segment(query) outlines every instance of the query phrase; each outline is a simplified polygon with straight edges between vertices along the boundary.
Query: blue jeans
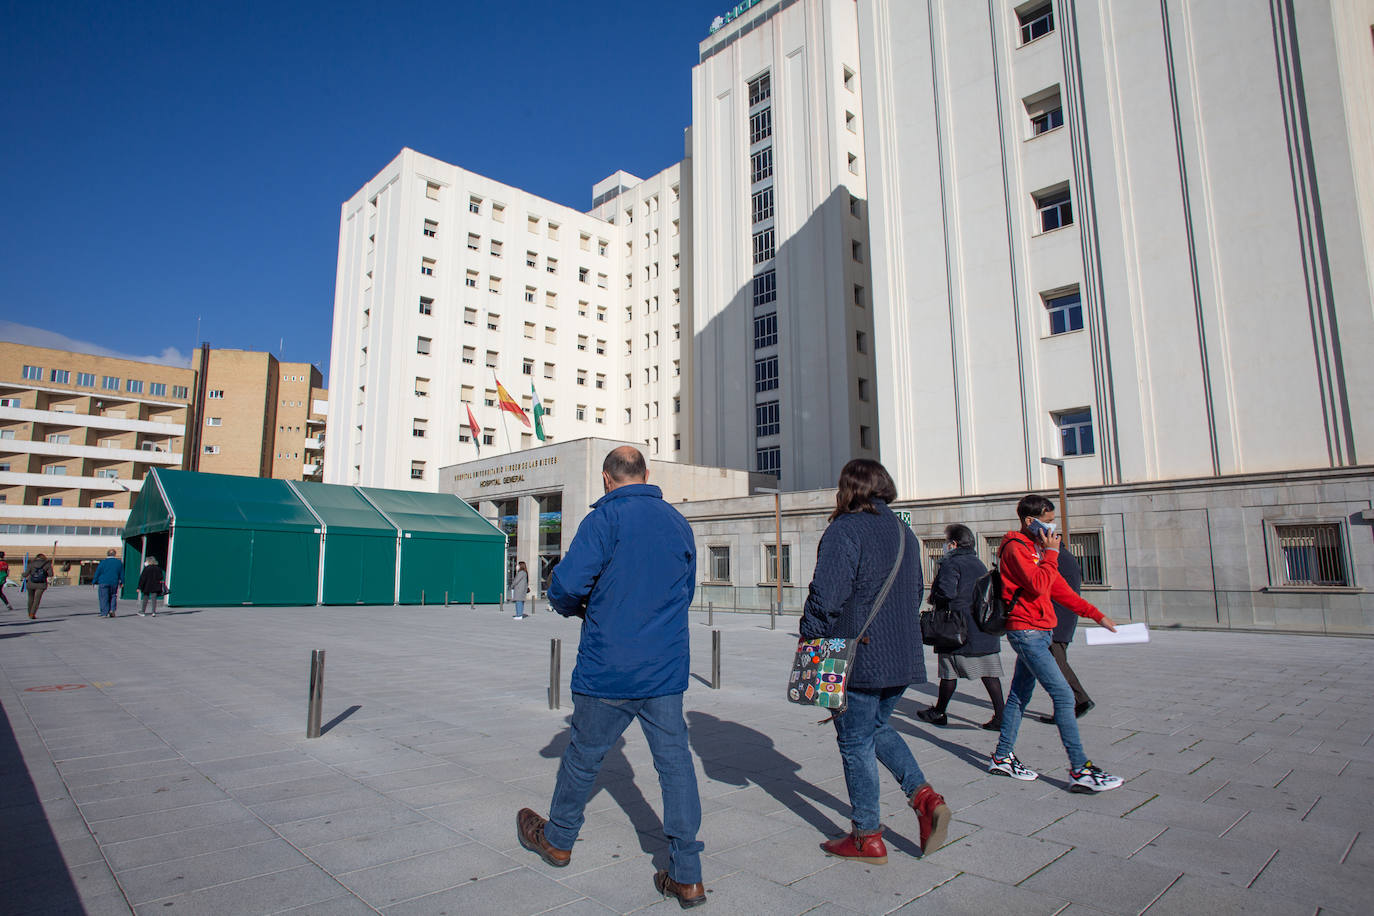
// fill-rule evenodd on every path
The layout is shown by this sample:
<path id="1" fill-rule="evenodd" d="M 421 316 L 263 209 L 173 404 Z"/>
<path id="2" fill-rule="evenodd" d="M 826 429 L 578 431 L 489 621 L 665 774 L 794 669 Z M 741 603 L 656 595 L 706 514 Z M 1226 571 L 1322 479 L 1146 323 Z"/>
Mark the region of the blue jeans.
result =
<path id="1" fill-rule="evenodd" d="M 663 827 L 670 844 L 669 876 L 679 883 L 690 884 L 702 881 L 700 855 L 705 845 L 696 838 L 702 818 L 696 777 L 682 707 L 682 694 L 640 699 L 605 699 L 574 693 L 571 740 L 562 756 L 545 833 L 546 840 L 557 849 L 571 850 L 584 821 L 584 810 L 606 754 L 634 719 L 639 719 L 658 774 L 664 806 Z"/>
<path id="2" fill-rule="evenodd" d="M 514 602 L 515 606 L 515 617 L 523 617 L 524 615 L 525 600 L 517 600 Z"/>
<path id="3" fill-rule="evenodd" d="M 880 828 L 878 762 L 882 763 L 900 783 L 904 794 L 911 796 L 926 780 L 906 742 L 887 722 L 897 702 L 906 690 L 904 685 L 873 690 L 849 689 L 847 709 L 833 720 L 851 804 L 853 824 L 859 833 L 875 833 Z"/>
<path id="4" fill-rule="evenodd" d="M 108 616 L 115 612 L 116 608 L 118 585 L 109 585 L 101 584 L 97 586 L 99 599 L 100 617 Z"/>
<path id="5" fill-rule="evenodd" d="M 1055 720 L 1072 769 L 1080 768 L 1088 759 L 1083 749 L 1076 722 L 1073 693 L 1051 652 L 1052 632 L 1040 630 L 1008 630 L 1006 636 L 1017 657 L 1014 671 L 1004 712 L 999 740 L 995 754 L 1003 757 L 1013 752 L 1022 718 L 1037 681 L 1043 686 L 1053 701 Z"/>

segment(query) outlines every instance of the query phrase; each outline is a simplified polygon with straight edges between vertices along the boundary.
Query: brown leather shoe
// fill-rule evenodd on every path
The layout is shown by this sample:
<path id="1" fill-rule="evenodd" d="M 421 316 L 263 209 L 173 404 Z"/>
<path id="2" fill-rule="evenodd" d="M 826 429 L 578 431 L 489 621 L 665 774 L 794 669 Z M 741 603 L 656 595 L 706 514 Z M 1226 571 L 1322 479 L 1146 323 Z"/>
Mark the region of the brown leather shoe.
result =
<path id="1" fill-rule="evenodd" d="M 546 863 L 554 867 L 565 867 L 570 863 L 571 851 L 556 848 L 549 843 L 544 834 L 544 827 L 547 821 L 531 809 L 523 808 L 517 814 L 517 835 L 520 846 L 539 855 Z"/>
<path id="2" fill-rule="evenodd" d="M 946 840 L 952 813 L 942 796 L 935 792 L 928 783 L 922 785 L 911 797 L 910 804 L 918 818 L 920 841 L 923 855 L 942 847 Z"/>
<path id="3" fill-rule="evenodd" d="M 820 844 L 823 851 L 829 855 L 874 864 L 886 864 L 888 860 L 886 847 L 882 839 L 882 832 L 880 827 L 877 832 L 869 834 L 860 834 L 856 830 L 845 836 L 833 839 Z"/>
<path id="4" fill-rule="evenodd" d="M 659 870 L 654 877 L 654 886 L 664 897 L 672 896 L 677 898 L 681 908 L 689 908 L 701 905 L 707 902 L 706 892 L 702 883 L 684 884 L 678 882 L 671 878 L 666 870 Z"/>

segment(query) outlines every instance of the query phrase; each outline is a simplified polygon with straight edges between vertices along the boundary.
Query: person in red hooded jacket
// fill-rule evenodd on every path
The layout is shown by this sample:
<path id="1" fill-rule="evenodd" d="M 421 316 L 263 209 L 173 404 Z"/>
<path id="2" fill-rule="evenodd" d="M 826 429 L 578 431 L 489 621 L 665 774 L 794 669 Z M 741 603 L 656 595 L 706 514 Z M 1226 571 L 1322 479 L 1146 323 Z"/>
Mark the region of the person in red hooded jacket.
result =
<path id="1" fill-rule="evenodd" d="M 1062 536 L 1055 530 L 1053 503 L 1046 497 L 1031 493 L 1020 500 L 1016 509 L 1021 528 L 1005 534 L 998 549 L 1004 599 L 1012 605 L 1008 617 L 1007 640 L 1018 656 L 1003 715 L 999 741 L 989 766 L 989 772 L 1027 781 L 1038 778 L 1038 774 L 1021 763 L 1013 752 L 1022 717 L 1038 681 L 1053 698 L 1056 723 L 1068 758 L 1071 790 L 1082 792 L 1101 792 L 1120 787 L 1122 780 L 1103 771 L 1088 759 L 1081 743 L 1074 713 L 1074 696 L 1050 650 L 1056 621 L 1055 602 L 1114 631 L 1115 623 L 1070 588 L 1057 569 Z"/>

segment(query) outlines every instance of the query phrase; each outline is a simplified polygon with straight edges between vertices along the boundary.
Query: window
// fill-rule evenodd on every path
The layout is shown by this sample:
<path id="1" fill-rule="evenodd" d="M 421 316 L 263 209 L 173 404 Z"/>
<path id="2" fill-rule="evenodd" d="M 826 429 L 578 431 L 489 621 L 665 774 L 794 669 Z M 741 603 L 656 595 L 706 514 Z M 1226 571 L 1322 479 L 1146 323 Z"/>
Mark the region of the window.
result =
<path id="1" fill-rule="evenodd" d="M 165 383 L 154 382 L 149 384 L 149 392 L 151 396 L 164 397 L 166 394 L 167 387 Z"/>
<path id="2" fill-rule="evenodd" d="M 205 445 L 203 448 L 203 454 L 209 455 L 220 454 L 221 450 L 221 446 L 217 445 Z"/>
<path id="3" fill-rule="evenodd" d="M 432 238 L 437 237 L 437 221 L 426 219 L 423 224 L 423 236 Z"/>
<path id="4" fill-rule="evenodd" d="M 1097 532 L 1086 532 L 1082 533 L 1072 532 L 1069 537 L 1069 548 L 1079 562 L 1082 575 L 1082 586 L 1106 586 L 1104 559 L 1101 544 L 1101 535 Z"/>
<path id="5" fill-rule="evenodd" d="M 576 384 L 582 386 L 586 386 L 587 376 L 587 371 L 584 369 L 578 369 L 576 375 Z"/>
<path id="6" fill-rule="evenodd" d="M 475 196 L 470 196 L 469 203 L 469 212 L 475 214 L 480 214 L 481 212 L 482 198 Z"/>
<path id="7" fill-rule="evenodd" d="M 771 109 L 766 107 L 756 112 L 749 117 L 750 144 L 757 143 L 766 139 L 772 135 L 771 122 Z"/>
<path id="8" fill-rule="evenodd" d="M 863 261 L 862 250 L 862 245 L 860 241 L 852 240 L 851 243 L 851 257 L 853 261 L 860 263 Z"/>
<path id="9" fill-rule="evenodd" d="M 546 257 L 546 272 L 550 274 L 558 274 L 558 259 L 551 257 Z"/>
<path id="10" fill-rule="evenodd" d="M 585 233 L 579 233 L 579 249 L 585 251 L 590 251 L 591 236 Z"/>
<path id="11" fill-rule="evenodd" d="M 852 92 L 855 91 L 855 71 L 846 66 L 842 72 L 842 81 L 845 89 Z"/>
<path id="12" fill-rule="evenodd" d="M 189 398 L 189 388 L 186 386 L 173 386 L 172 393 L 173 398 L 184 399 Z"/>
<path id="13" fill-rule="evenodd" d="M 577 351 L 586 351 L 588 348 L 588 337 L 585 335 L 578 335 L 577 340 Z"/>
<path id="14" fill-rule="evenodd" d="M 748 103 L 751 108 L 756 105 L 770 98 L 771 94 L 771 81 L 769 73 L 765 73 L 748 83 Z"/>
<path id="15" fill-rule="evenodd" d="M 470 288 L 476 288 L 478 284 L 478 275 L 476 271 L 467 271 L 465 277 L 465 287 Z"/>
<path id="16" fill-rule="evenodd" d="M 776 585 L 778 581 L 779 558 L 778 545 L 773 543 L 763 545 L 763 570 L 765 583 Z M 781 580 L 784 585 L 791 584 L 790 551 L 790 544 L 782 544 L 780 557 L 781 561 Z"/>
<path id="17" fill-rule="evenodd" d="M 426 182 L 426 198 L 434 200 L 439 200 L 440 184 L 433 182 Z"/>
<path id="18" fill-rule="evenodd" d="M 851 195 L 850 198 L 849 208 L 852 216 L 858 218 L 861 216 L 861 203 L 859 199 Z"/>
<path id="19" fill-rule="evenodd" d="M 1054 31 L 1053 9 L 1051 3 L 1046 3 L 1017 13 L 1020 26 L 1020 32 L 1022 44 L 1026 44 Z"/>
<path id="20" fill-rule="evenodd" d="M 730 546 L 713 546 L 708 546 L 708 568 L 711 581 L 718 582 L 729 582 L 731 573 L 730 566 Z"/>
<path id="21" fill-rule="evenodd" d="M 528 303 L 534 303 L 536 300 L 536 295 L 537 291 L 534 287 L 528 286 L 525 289 L 524 300 Z"/>
<path id="22" fill-rule="evenodd" d="M 578 267 L 578 282 L 585 284 L 589 283 L 590 273 L 590 269 L 585 267 Z"/>
<path id="23" fill-rule="evenodd" d="M 605 389 L 606 378 L 605 374 L 601 373 L 597 373 L 595 378 L 594 387 L 598 389 Z"/>
<path id="24" fill-rule="evenodd" d="M 769 356 L 755 361 L 755 392 L 761 392 L 778 389 L 779 384 L 779 369 L 777 356 Z"/>
<path id="25" fill-rule="evenodd" d="M 762 437 L 780 434 L 780 411 L 779 402 L 775 400 L 756 405 L 756 437 Z M 675 397 L 675 409 L 677 400 Z"/>
<path id="26" fill-rule="evenodd" d="M 527 229 L 532 234 L 538 234 L 540 219 L 536 216 L 527 216 Z"/>
<path id="27" fill-rule="evenodd" d="M 487 329 L 491 331 L 495 331 L 499 330 L 499 314 L 489 312 L 487 315 L 486 324 Z"/>
<path id="28" fill-rule="evenodd" d="M 580 404 L 575 407 L 575 416 L 576 420 L 581 421 L 585 420 L 586 406 Z"/>
<path id="29" fill-rule="evenodd" d="M 1043 192 L 1034 196 L 1035 204 L 1039 215 L 1041 232 L 1047 232 L 1073 224 L 1072 207 L 1068 188 L 1064 187 L 1058 190 Z"/>
<path id="30" fill-rule="evenodd" d="M 412 422 L 412 436 L 416 438 L 424 438 L 427 434 L 427 419 L 415 418 Z"/>
<path id="31" fill-rule="evenodd" d="M 53 506 L 55 507 L 63 505 L 63 497 L 40 497 L 40 506 Z"/>
<path id="32" fill-rule="evenodd" d="M 116 479 L 118 476 L 118 471 L 114 468 L 102 468 L 96 470 L 94 476 L 99 479 Z"/>
<path id="33" fill-rule="evenodd" d="M 1029 119 L 1032 137 L 1039 135 L 1063 126 L 1062 103 L 1059 88 L 1056 86 L 1023 100 L 1024 105 Z"/>
<path id="34" fill-rule="evenodd" d="M 524 322 L 523 336 L 527 339 L 533 340 L 535 335 L 535 324 L 532 322 Z"/>
<path id="35" fill-rule="evenodd" d="M 750 158 L 751 168 L 751 182 L 756 183 L 766 179 L 773 175 L 773 163 L 772 148 L 768 147 L 751 154 Z"/>
<path id="36" fill-rule="evenodd" d="M 775 254 L 775 238 L 774 229 L 770 227 L 754 234 L 753 239 L 753 263 L 757 265 L 772 259 Z"/>
<path id="37" fill-rule="evenodd" d="M 430 354 L 431 350 L 432 339 L 427 337 L 419 336 L 421 337 L 417 337 L 417 348 L 416 353 L 426 355 Z"/>
<path id="38" fill-rule="evenodd" d="M 604 408 L 595 408 L 595 418 L 594 422 L 597 424 L 604 424 L 605 420 L 605 413 Z"/>
<path id="39" fill-rule="evenodd" d="M 1046 295 L 1043 300 L 1049 320 L 1050 334 L 1055 335 L 1083 329 L 1083 314 L 1079 292 L 1075 290 L 1057 295 Z"/>
<path id="40" fill-rule="evenodd" d="M 596 343 L 596 355 L 605 355 L 606 351 L 606 342 L 599 338 Z"/>
<path id="41" fill-rule="evenodd" d="M 27 380 L 41 381 L 43 376 L 43 371 L 41 367 L 24 365 L 22 372 L 22 377 Z"/>
<path id="42" fill-rule="evenodd" d="M 865 332 L 857 330 L 855 339 L 856 351 L 861 354 L 865 354 L 868 352 L 867 345 L 867 336 Z"/>
<path id="43" fill-rule="evenodd" d="M 943 538 L 930 538 L 921 541 L 925 563 L 924 567 L 927 581 L 933 581 L 944 558 L 944 550 L 945 542 Z"/>
<path id="44" fill-rule="evenodd" d="M 414 480 L 420 480 L 424 479 L 425 473 L 425 461 L 412 461 L 410 468 L 410 478 Z"/>
<path id="45" fill-rule="evenodd" d="M 483 444 L 490 445 L 495 445 L 495 431 L 491 428 L 484 428 L 483 433 Z"/>
<path id="46" fill-rule="evenodd" d="M 469 233 L 467 239 L 467 249 L 473 251 L 480 251 L 480 236 L 476 233 Z"/>
<path id="47" fill-rule="evenodd" d="M 484 392 L 484 406 L 490 407 L 494 407 L 496 403 L 495 399 L 496 395 L 495 391 L 491 389 L 486 389 Z"/>
<path id="48" fill-rule="evenodd" d="M 475 308 L 468 307 L 464 309 L 464 324 L 470 326 L 475 326 L 476 324 L 477 312 Z"/>
<path id="49" fill-rule="evenodd" d="M 503 255 L 503 243 L 500 241 L 492 239 L 490 243 L 490 253 L 492 257 L 501 258 Z"/>
<path id="50" fill-rule="evenodd" d="M 1054 413 L 1054 420 L 1060 434 L 1063 457 L 1094 454 L 1094 449 L 1091 410 L 1086 408 Z"/>
<path id="51" fill-rule="evenodd" d="M 603 289 L 608 289 L 608 276 L 603 273 L 597 273 L 597 287 Z M 604 320 L 603 316 L 599 315 L 597 320 Z"/>
<path id="52" fill-rule="evenodd" d="M 433 298 L 420 297 L 419 301 L 418 310 L 420 315 L 432 315 L 433 303 Z"/>
<path id="53" fill-rule="evenodd" d="M 207 398 L 212 400 L 224 398 L 224 391 L 220 389 L 212 389 L 207 392 Z"/>
<path id="54" fill-rule="evenodd" d="M 115 502 L 111 499 L 101 499 L 97 500 L 93 500 L 91 506 L 98 509 L 111 509 L 115 508 Z"/>
<path id="55" fill-rule="evenodd" d="M 526 358 L 522 362 L 522 374 L 530 376 L 533 376 L 534 361 Z"/>
<path id="56" fill-rule="evenodd" d="M 218 427 L 222 426 L 222 417 L 208 417 L 206 424 L 209 427 Z"/>
<path id="57" fill-rule="evenodd" d="M 1275 553 L 1278 564 L 1276 583 L 1281 586 L 1315 586 L 1336 587 L 1349 586 L 1351 582 L 1347 568 L 1341 526 L 1337 523 L 1274 526 L 1274 538 L 1278 549 Z"/>
<path id="58" fill-rule="evenodd" d="M 496 368 L 498 364 L 498 352 L 489 350 L 486 353 L 485 364 L 487 368 Z"/>
<path id="59" fill-rule="evenodd" d="M 429 393 L 429 378 L 415 377 L 414 392 L 417 397 L 428 397 Z"/>
<path id="60" fill-rule="evenodd" d="M 550 291 L 546 291 L 545 298 L 545 304 L 547 308 L 556 309 L 557 307 L 557 293 Z"/>
<path id="61" fill-rule="evenodd" d="M 547 237 L 551 240 L 558 240 L 559 236 L 559 225 L 550 221 L 547 225 Z"/>
<path id="62" fill-rule="evenodd" d="M 856 284 L 853 287 L 853 301 L 854 305 L 861 308 L 864 307 L 865 303 L 864 287 L 860 285 Z"/>
<path id="63" fill-rule="evenodd" d="M 492 219 L 498 222 L 504 222 L 504 213 L 505 209 L 504 205 L 492 202 L 491 215 Z"/>
<path id="64" fill-rule="evenodd" d="M 556 328 L 545 326 L 545 342 L 549 344 L 556 344 L 557 336 Z"/>
<path id="65" fill-rule="evenodd" d="M 77 385 L 85 387 L 95 387 L 96 376 L 92 373 L 79 372 L 77 376 Z"/>
<path id="66" fill-rule="evenodd" d="M 68 434 L 53 433 L 46 436 L 46 442 L 54 444 L 70 444 L 70 435 Z"/>
<path id="67" fill-rule="evenodd" d="M 857 119 L 854 113 L 846 110 L 845 113 L 845 126 L 848 131 L 852 133 L 857 133 Z"/>
<path id="68" fill-rule="evenodd" d="M 752 288 L 752 300 L 755 307 L 775 302 L 777 297 L 776 276 L 776 271 L 771 269 L 754 277 Z"/>
<path id="69" fill-rule="evenodd" d="M 773 218 L 774 210 L 774 190 L 771 186 L 754 193 L 752 197 L 752 223 L 759 223 Z"/>
<path id="70" fill-rule="evenodd" d="M 490 293 L 499 294 L 501 291 L 501 278 L 494 276 L 489 276 L 488 288 Z"/>
<path id="71" fill-rule="evenodd" d="M 422 258 L 421 273 L 422 275 L 431 276 L 434 274 L 434 268 L 436 263 L 434 259 L 426 258 Z"/>
<path id="72" fill-rule="evenodd" d="M 761 473 L 771 474 L 775 476 L 780 476 L 780 446 L 769 446 L 756 449 L 756 470 Z"/>
<path id="73" fill-rule="evenodd" d="M 102 389 L 107 390 L 118 391 L 120 381 L 117 377 L 103 376 L 101 385 Z"/>
<path id="74" fill-rule="evenodd" d="M 50 372 L 50 381 L 62 384 L 68 384 L 70 377 L 70 371 L 63 369 L 52 369 Z"/>
<path id="75" fill-rule="evenodd" d="M 754 335 L 754 345 L 755 349 L 778 345 L 778 339 L 777 316 L 776 312 L 771 312 L 764 315 L 755 316 L 753 325 Z"/>
<path id="76" fill-rule="evenodd" d="M 870 449 L 873 447 L 872 438 L 872 431 L 870 426 L 861 425 L 859 428 L 859 433 L 860 447 L 864 449 Z"/>
<path id="77" fill-rule="evenodd" d="M 857 392 L 859 400 L 863 402 L 869 401 L 869 383 L 867 379 L 861 378 L 857 378 Z"/>

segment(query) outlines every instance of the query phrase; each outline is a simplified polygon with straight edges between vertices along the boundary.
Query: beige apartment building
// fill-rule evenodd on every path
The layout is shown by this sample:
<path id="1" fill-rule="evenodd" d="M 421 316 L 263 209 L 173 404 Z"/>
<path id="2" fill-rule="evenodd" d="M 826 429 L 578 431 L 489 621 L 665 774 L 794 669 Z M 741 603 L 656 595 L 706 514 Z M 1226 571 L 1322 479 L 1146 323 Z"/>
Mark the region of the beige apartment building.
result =
<path id="1" fill-rule="evenodd" d="M 117 548 L 128 511 L 150 467 L 177 468 L 289 479 L 319 479 L 328 401 L 319 370 L 309 364 L 280 362 L 268 353 L 200 348 L 187 368 L 0 341 L 0 545 L 17 581 L 25 558 L 41 551 L 54 559 L 57 585 L 89 582 L 95 566 L 109 548 Z"/>

